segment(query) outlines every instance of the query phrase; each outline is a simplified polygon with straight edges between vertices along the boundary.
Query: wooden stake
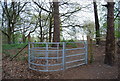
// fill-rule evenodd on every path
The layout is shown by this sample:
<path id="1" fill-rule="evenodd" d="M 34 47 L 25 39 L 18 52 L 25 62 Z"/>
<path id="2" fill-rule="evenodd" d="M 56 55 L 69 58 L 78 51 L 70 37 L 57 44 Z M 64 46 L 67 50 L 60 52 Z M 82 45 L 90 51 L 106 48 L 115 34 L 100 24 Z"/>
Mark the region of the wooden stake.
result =
<path id="1" fill-rule="evenodd" d="M 93 62 L 93 44 L 92 46 L 93 43 L 91 38 L 89 37 L 91 36 L 87 36 L 88 48 L 88 62 L 89 64 Z"/>

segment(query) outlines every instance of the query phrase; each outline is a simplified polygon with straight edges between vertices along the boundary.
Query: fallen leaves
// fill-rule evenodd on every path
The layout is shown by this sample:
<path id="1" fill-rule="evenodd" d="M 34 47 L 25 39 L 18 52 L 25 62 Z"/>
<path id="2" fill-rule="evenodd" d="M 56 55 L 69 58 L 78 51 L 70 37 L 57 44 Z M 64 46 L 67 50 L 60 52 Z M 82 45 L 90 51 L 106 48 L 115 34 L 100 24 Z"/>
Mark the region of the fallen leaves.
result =
<path id="1" fill-rule="evenodd" d="M 103 62 L 100 62 L 103 60 L 104 50 L 103 51 L 104 47 L 103 46 L 99 46 L 96 48 L 95 46 L 94 54 L 95 62 L 94 60 L 93 64 L 90 64 L 82 66 L 76 68 L 72 68 L 64 71 L 56 72 L 48 72 L 48 73 L 36 71 L 30 70 L 28 67 L 28 62 L 26 61 L 17 61 L 15 60 L 11 61 L 10 62 L 8 58 L 3 59 L 3 66 L 2 64 L 3 68 L 2 68 L 3 70 L 3 74 L 2 78 L 7 79 L 22 79 L 20 78 L 25 79 L 56 79 L 63 78 L 76 79 L 76 77 L 84 79 L 84 78 L 87 79 L 93 79 L 110 78 L 117 78 L 117 74 L 116 72 L 117 66 L 111 67 L 109 67 L 103 64 Z M 38 63 L 43 62 L 41 63 L 45 64 L 45 60 L 44 59 L 41 61 L 36 61 L 36 63 Z M 56 60 L 52 60 L 48 63 L 54 63 L 55 61 Z M 74 76 L 72 75 L 77 74 Z M 75 51 L 78 52 L 80 51 Z M 26 54 L 25 56 L 27 56 Z M 82 78 L 81 76 L 82 74 Z"/>

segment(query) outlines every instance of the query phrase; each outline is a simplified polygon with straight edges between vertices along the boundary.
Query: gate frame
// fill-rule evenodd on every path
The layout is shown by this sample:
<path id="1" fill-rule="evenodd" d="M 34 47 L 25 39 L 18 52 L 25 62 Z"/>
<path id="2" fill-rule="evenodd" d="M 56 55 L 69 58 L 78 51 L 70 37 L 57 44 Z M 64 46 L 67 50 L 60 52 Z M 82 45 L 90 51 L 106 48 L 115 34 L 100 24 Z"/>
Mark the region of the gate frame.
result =
<path id="1" fill-rule="evenodd" d="M 67 51 L 66 47 L 66 43 L 84 43 L 84 47 L 80 49 L 85 49 L 85 53 L 84 51 L 85 55 L 85 63 L 82 63 L 74 67 L 76 67 L 84 64 L 88 64 L 88 48 L 87 50 L 88 46 L 87 41 L 82 41 L 78 42 L 29 42 L 28 45 L 28 65 L 30 69 L 38 71 L 47 72 L 57 71 L 64 70 L 72 67 L 66 67 L 67 62 L 66 64 L 66 57 L 67 59 L 66 54 L 66 49 Z M 46 67 L 46 70 L 38 70 L 30 67 L 31 64 L 29 63 L 31 63 L 30 59 L 31 61 L 30 56 L 31 58 L 31 51 L 30 53 L 31 50 L 30 45 L 31 43 L 33 48 L 33 44 L 46 44 L 45 49 L 46 47 L 45 54 L 46 52 L 45 57 L 47 61 L 45 67 L 46 65 L 45 69 Z M 61 50 L 58 50 L 58 46 L 60 46 L 57 44 L 62 44 L 62 51 L 61 49 L 62 53 L 62 57 L 61 55 L 62 60 L 60 64 L 62 64 L 63 67 L 61 69 L 57 70 L 48 70 L 48 58 L 49 60 L 48 54 L 49 50 L 48 49 L 48 45 L 51 44 L 56 44 L 57 45 L 56 49 L 57 47 L 57 52 Z M 56 58 L 57 58 L 58 61 L 58 53 Z M 34 66 L 35 64 L 36 63 L 32 63 Z"/>

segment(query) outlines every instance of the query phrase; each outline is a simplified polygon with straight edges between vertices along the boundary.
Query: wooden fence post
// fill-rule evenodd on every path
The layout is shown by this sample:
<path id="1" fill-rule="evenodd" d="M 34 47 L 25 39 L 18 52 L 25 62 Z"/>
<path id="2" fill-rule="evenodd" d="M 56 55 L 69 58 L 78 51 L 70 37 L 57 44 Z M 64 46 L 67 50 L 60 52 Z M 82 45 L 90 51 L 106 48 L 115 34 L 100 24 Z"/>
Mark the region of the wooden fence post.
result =
<path id="1" fill-rule="evenodd" d="M 88 48 L 88 64 L 89 64 L 93 62 L 93 42 L 91 38 L 89 37 L 91 36 L 87 36 Z"/>

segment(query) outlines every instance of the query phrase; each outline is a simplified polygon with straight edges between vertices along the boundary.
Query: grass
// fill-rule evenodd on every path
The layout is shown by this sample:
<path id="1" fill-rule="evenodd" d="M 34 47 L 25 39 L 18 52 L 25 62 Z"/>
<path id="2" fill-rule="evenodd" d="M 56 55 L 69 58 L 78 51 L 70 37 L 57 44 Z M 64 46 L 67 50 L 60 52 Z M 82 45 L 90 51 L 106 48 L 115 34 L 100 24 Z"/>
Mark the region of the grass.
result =
<path id="1" fill-rule="evenodd" d="M 3 50 L 15 49 L 19 49 L 25 46 L 27 43 L 22 43 L 24 44 L 3 44 L 2 46 Z"/>
<path id="2" fill-rule="evenodd" d="M 5 55 L 6 56 L 10 58 L 12 58 L 14 55 L 9 52 L 8 51 L 8 50 L 15 49 L 16 51 L 20 51 L 18 50 L 22 48 L 28 43 L 23 43 L 21 44 L 4 44 L 2 45 L 3 51 L 3 52 Z M 21 55 L 20 53 L 15 59 L 19 61 L 22 60 L 23 61 L 28 59 L 28 57 L 23 56 L 26 54 L 28 54 L 28 51 L 23 51 Z M 35 44 L 35 47 L 40 47 L 38 46 L 42 47 L 45 47 L 47 45 L 45 44 Z M 67 45 L 69 45 L 75 48 L 76 47 L 78 46 L 74 43 L 67 43 Z M 73 40 L 69 40 L 67 41 L 63 41 L 66 42 L 73 42 Z M 42 54 L 38 54 L 37 57 L 42 56 L 44 55 Z M 61 48 L 62 48 L 62 47 L 61 46 Z"/>
<path id="3" fill-rule="evenodd" d="M 75 42 L 77 41 L 72 39 L 70 40 L 61 40 L 61 42 L 66 42 L 66 45 L 69 45 L 73 47 L 74 48 L 78 47 L 77 46 L 76 43 L 69 43 L 71 42 Z M 61 43 L 61 45 L 62 45 L 62 44 Z"/>
<path id="4" fill-rule="evenodd" d="M 34 44 L 34 47 L 46 47 L 46 44 Z"/>

